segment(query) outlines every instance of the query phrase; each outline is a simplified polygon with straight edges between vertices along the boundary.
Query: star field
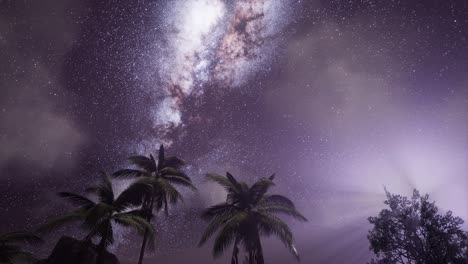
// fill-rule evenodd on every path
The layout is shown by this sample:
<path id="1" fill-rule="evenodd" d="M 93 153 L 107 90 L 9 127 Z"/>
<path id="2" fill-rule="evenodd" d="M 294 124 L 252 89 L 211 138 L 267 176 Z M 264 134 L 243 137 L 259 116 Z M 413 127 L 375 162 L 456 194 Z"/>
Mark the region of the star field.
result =
<path id="1" fill-rule="evenodd" d="M 0 196 L 1 232 L 33 228 L 51 216 L 61 214 L 67 207 L 53 195 L 62 190 L 78 192 L 97 179 L 99 170 L 112 171 L 126 166 L 126 157 L 133 153 L 153 154 L 160 143 L 168 144 L 168 152 L 181 157 L 188 162 L 187 170 L 199 192 L 183 191 L 185 203 L 172 210 L 169 217 L 157 217 L 158 249 L 150 258 L 165 263 L 186 263 L 189 259 L 204 263 L 211 260 L 209 247 L 195 249 L 203 224 L 196 216 L 201 209 L 222 199 L 224 193 L 204 180 L 204 172 L 229 172 L 247 181 L 277 173 L 277 185 L 273 191 L 290 196 L 309 220 L 306 224 L 291 222 L 303 263 L 365 263 L 369 258 L 366 218 L 380 210 L 384 198 L 383 185 L 395 192 L 407 194 L 415 187 L 430 194 L 444 210 L 451 210 L 467 220 L 468 214 L 466 184 L 468 152 L 468 78 L 466 74 L 468 55 L 468 8 L 467 1 L 371 1 L 283 1 L 263 0 L 245 1 L 199 0 L 145 1 L 106 3 L 99 1 L 47 0 L 43 2 L 0 0 Z M 125 264 L 135 260 L 137 246 L 129 233 L 122 229 L 119 234 L 123 238 L 113 248 Z M 273 263 L 287 263 L 291 260 L 277 243 L 266 239 L 267 254 Z M 67 227 L 66 232 L 78 235 L 77 229 Z M 48 255 L 50 243 L 39 254 Z M 120 182 L 118 189 L 128 183 Z"/>

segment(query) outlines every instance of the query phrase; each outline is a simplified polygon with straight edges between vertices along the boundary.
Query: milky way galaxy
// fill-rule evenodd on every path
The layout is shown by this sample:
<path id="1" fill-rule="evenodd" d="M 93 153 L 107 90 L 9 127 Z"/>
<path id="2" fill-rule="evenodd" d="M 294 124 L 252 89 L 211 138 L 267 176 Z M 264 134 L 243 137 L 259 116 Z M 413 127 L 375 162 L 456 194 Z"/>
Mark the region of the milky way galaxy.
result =
<path id="1" fill-rule="evenodd" d="M 223 89 L 229 89 L 237 87 L 248 81 L 251 75 L 255 75 L 259 68 L 266 65 L 278 41 L 278 35 L 284 27 L 287 14 L 285 5 L 272 0 L 240 1 L 227 2 L 220 0 L 190 0 L 167 3 L 162 21 L 165 26 L 165 35 L 163 53 L 159 53 L 161 67 L 159 73 L 164 91 L 163 99 L 157 103 L 154 119 L 154 123 L 159 132 L 165 134 L 169 130 L 182 125 L 181 109 L 185 98 L 192 96 L 202 96 L 207 86 Z M 166 144 L 168 139 L 161 138 Z"/>

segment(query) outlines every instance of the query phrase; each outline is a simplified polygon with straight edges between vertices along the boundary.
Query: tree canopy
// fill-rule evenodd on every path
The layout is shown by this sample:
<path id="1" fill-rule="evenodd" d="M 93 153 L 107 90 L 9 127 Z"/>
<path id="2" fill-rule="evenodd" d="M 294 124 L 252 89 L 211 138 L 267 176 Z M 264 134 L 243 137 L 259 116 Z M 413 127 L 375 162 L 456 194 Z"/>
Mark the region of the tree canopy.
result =
<path id="1" fill-rule="evenodd" d="M 373 229 L 369 231 L 368 237 L 370 244 L 370 248 L 377 257 L 371 261 L 371 264 L 388 264 L 392 263 L 419 264 L 450 264 L 467 263 L 467 233 L 460 228 L 464 221 L 461 218 L 454 216 L 452 212 L 440 213 L 435 203 L 430 201 L 427 194 L 423 196 L 415 189 L 411 198 L 406 197 L 390 193 L 386 190 L 387 198 L 384 203 L 390 208 L 383 209 L 377 217 L 369 217 L 369 222 L 373 225 Z"/>
<path id="2" fill-rule="evenodd" d="M 18 261 L 24 261 L 32 263 L 37 261 L 36 257 L 31 253 L 23 249 L 19 244 L 32 244 L 43 243 L 42 239 L 33 233 L 29 232 L 10 232 L 8 233 L 0 234 L 0 263 L 15 263 Z"/>
<path id="3" fill-rule="evenodd" d="M 244 251 L 249 254 L 245 257 L 245 262 L 251 264 L 264 264 L 263 250 L 261 244 L 260 235 L 264 235 L 268 236 L 273 235 L 279 238 L 290 251 L 299 259 L 297 251 L 293 243 L 293 235 L 288 225 L 280 218 L 276 215 L 282 214 L 290 216 L 302 221 L 308 221 L 302 214 L 298 212 L 293 202 L 284 196 L 276 194 L 268 194 L 269 188 L 273 186 L 274 175 L 267 178 L 261 178 L 250 186 L 243 182 L 237 181 L 230 173 L 226 173 L 226 177 L 218 174 L 207 174 L 208 179 L 217 183 L 225 189 L 227 194 L 225 202 L 214 205 L 208 208 L 203 212 L 202 217 L 209 222 L 207 227 L 198 245 L 203 245 L 210 237 L 215 236 L 213 251 L 213 256 L 218 256 L 232 244 L 234 245 L 231 261 L 232 264 L 236 264 L 240 263 L 238 258 L 239 246 L 243 245 Z"/>
<path id="4" fill-rule="evenodd" d="M 154 247 L 154 230 L 150 223 L 144 218 L 141 210 L 129 210 L 135 201 L 133 191 L 126 190 L 116 197 L 113 188 L 111 180 L 105 173 L 103 173 L 101 182 L 86 189 L 86 192 L 98 196 L 96 202 L 85 196 L 78 194 L 67 192 L 61 192 L 57 194 L 78 208 L 71 212 L 53 220 L 42 226 L 37 231 L 41 233 L 49 232 L 63 225 L 73 222 L 81 222 L 81 226 L 87 231 L 86 240 L 90 240 L 95 237 L 101 238 L 98 246 L 99 254 L 97 259 L 97 263 L 101 263 L 101 258 L 108 245 L 112 244 L 114 241 L 113 223 L 126 227 L 132 227 L 139 233 L 149 235 L 152 247 Z"/>
<path id="5" fill-rule="evenodd" d="M 134 204 L 141 204 L 141 210 L 144 214 L 147 221 L 150 222 L 153 215 L 153 209 L 159 210 L 164 209 L 167 216 L 170 204 L 175 204 L 182 200 L 182 196 L 175 186 L 181 186 L 190 188 L 194 190 L 197 189 L 193 185 L 191 179 L 181 169 L 185 162 L 181 159 L 175 156 L 166 156 L 164 146 L 160 145 L 157 160 L 151 155 L 148 157 L 142 155 L 138 155 L 129 157 L 129 161 L 133 168 L 122 169 L 113 173 L 114 178 L 136 178 L 136 181 L 131 184 L 125 192 L 128 194 L 126 200 L 130 201 Z M 148 237 L 146 232 L 144 233 L 138 264 L 143 263 L 143 259 L 145 252 L 146 245 Z"/>

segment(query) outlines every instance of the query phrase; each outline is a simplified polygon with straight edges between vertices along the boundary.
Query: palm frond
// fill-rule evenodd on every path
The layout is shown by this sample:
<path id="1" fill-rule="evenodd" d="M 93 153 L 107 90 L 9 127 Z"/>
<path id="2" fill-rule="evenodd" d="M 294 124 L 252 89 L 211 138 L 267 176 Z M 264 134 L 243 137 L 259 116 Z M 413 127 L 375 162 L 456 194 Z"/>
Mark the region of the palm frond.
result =
<path id="1" fill-rule="evenodd" d="M 228 204 L 222 203 L 224 204 L 219 204 L 211 207 L 205 210 L 202 215 L 202 219 L 203 218 L 210 221 L 202 236 L 198 244 L 199 247 L 204 244 L 216 231 L 232 217 L 239 211 L 234 205 Z"/>
<path id="2" fill-rule="evenodd" d="M 155 201 L 153 207 L 158 211 L 162 209 L 164 209 L 166 212 L 166 216 L 168 213 L 167 203 L 167 199 L 165 195 L 166 194 L 160 193 L 155 197 Z"/>
<path id="3" fill-rule="evenodd" d="M 13 244 L 1 243 L 0 246 L 0 263 L 6 263 L 10 264 L 14 263 L 14 254 L 18 253 L 16 252 L 20 252 L 23 250 L 17 245 Z"/>
<path id="4" fill-rule="evenodd" d="M 251 186 L 249 190 L 253 204 L 257 204 L 262 198 L 271 186 L 275 185 L 274 184 L 272 180 L 274 178 L 274 174 L 269 178 L 262 178 L 260 179 Z"/>
<path id="5" fill-rule="evenodd" d="M 119 170 L 113 173 L 112 176 L 115 178 L 132 178 L 145 176 L 149 176 L 149 173 L 141 170 L 133 169 L 121 169 L 123 170 Z"/>
<path id="6" fill-rule="evenodd" d="M 175 156 L 171 156 L 164 159 L 163 167 L 171 167 L 177 169 L 178 169 L 185 165 L 185 161 Z"/>
<path id="7" fill-rule="evenodd" d="M 149 242 L 150 247 L 154 249 L 155 241 L 155 231 L 152 225 L 142 217 L 137 214 L 140 212 L 132 211 L 131 212 L 119 213 L 113 215 L 112 218 L 115 222 L 126 227 L 131 227 L 135 229 L 139 234 L 143 236 L 146 230 L 148 232 Z"/>
<path id="8" fill-rule="evenodd" d="M 92 185 L 88 187 L 84 190 L 84 192 L 89 194 L 93 194 L 97 195 L 99 192 L 100 188 L 99 184 L 95 185 Z"/>
<path id="9" fill-rule="evenodd" d="M 212 219 L 213 217 L 221 215 L 230 215 L 233 210 L 238 210 L 240 209 L 231 204 L 227 203 L 220 203 L 207 208 L 202 212 L 201 217 L 203 219 L 208 221 Z"/>
<path id="10" fill-rule="evenodd" d="M 212 173 L 205 174 L 208 179 L 218 184 L 224 188 L 228 193 L 231 192 L 238 192 L 240 191 L 240 187 L 239 189 L 238 186 L 233 185 L 231 181 L 226 177 L 221 175 Z"/>
<path id="11" fill-rule="evenodd" d="M 171 203 L 174 204 L 178 202 L 179 201 L 183 201 L 183 198 L 176 188 L 166 181 L 164 180 L 158 180 L 158 181 L 155 188 L 157 196 L 164 197 Z"/>
<path id="12" fill-rule="evenodd" d="M 111 180 L 105 172 L 101 172 L 101 175 L 102 179 L 96 194 L 97 194 L 100 201 L 109 205 L 113 203 L 114 201 L 114 194 Z"/>
<path id="13" fill-rule="evenodd" d="M 114 202 L 114 206 L 117 212 L 120 212 L 131 206 L 138 206 L 142 204 L 145 198 L 153 192 L 153 183 L 154 179 L 146 177 L 138 180 L 134 182 L 120 194 Z"/>
<path id="14" fill-rule="evenodd" d="M 273 181 L 276 176 L 274 172 L 268 179 L 272 181 Z"/>
<path id="15" fill-rule="evenodd" d="M 162 169 L 164 165 L 165 155 L 164 146 L 162 145 L 160 145 L 158 156 L 158 170 L 161 170 Z"/>
<path id="16" fill-rule="evenodd" d="M 93 201 L 81 195 L 68 192 L 61 192 L 57 193 L 57 195 L 62 198 L 63 198 L 69 202 L 73 205 L 79 206 L 79 207 L 84 209 L 88 209 L 92 208 L 95 204 Z"/>
<path id="17" fill-rule="evenodd" d="M 112 225 L 110 221 L 110 217 L 105 219 L 100 219 L 102 220 L 92 226 L 88 226 L 87 229 L 89 229 L 89 233 L 87 234 L 86 238 L 90 239 L 96 237 L 100 238 L 101 242 L 103 242 L 105 247 L 114 243 L 114 237 Z"/>
<path id="18" fill-rule="evenodd" d="M 32 253 L 21 250 L 18 249 L 13 251 L 5 252 L 0 253 L 0 263 L 18 263 L 16 262 L 25 263 L 23 262 L 32 263 L 36 263 L 38 260 Z M 5 254 L 7 256 L 1 256 Z"/>
<path id="19" fill-rule="evenodd" d="M 166 190 L 167 196 L 170 203 L 174 204 L 180 201 L 181 202 L 183 202 L 183 197 L 176 188 L 175 188 L 170 184 L 165 184 L 167 185 Z"/>
<path id="20" fill-rule="evenodd" d="M 282 213 L 293 217 L 301 221 L 307 221 L 307 219 L 300 213 L 294 208 L 288 207 L 289 206 L 277 205 L 265 205 L 257 208 L 258 212 L 275 213 Z"/>
<path id="21" fill-rule="evenodd" d="M 232 184 L 235 188 L 235 190 L 239 191 L 243 188 L 241 188 L 241 184 L 235 179 L 235 177 L 228 172 L 226 172 L 226 176 L 227 178 Z"/>
<path id="22" fill-rule="evenodd" d="M 203 244 L 216 233 L 213 250 L 213 254 L 215 257 L 220 254 L 236 240 L 243 243 L 245 250 L 252 253 L 252 250 L 260 250 L 255 260 L 262 262 L 263 258 L 259 236 L 260 234 L 277 236 L 297 258 L 297 251 L 293 244 L 293 238 L 291 230 L 281 219 L 274 215 L 276 213 L 281 213 L 289 215 L 303 221 L 308 221 L 305 217 L 297 211 L 292 201 L 284 196 L 280 195 L 267 195 L 269 188 L 274 185 L 275 173 L 269 177 L 262 178 L 249 187 L 248 183 L 237 181 L 228 171 L 225 177 L 217 174 L 207 174 L 208 179 L 217 183 L 223 187 L 227 192 L 226 202 L 208 208 L 202 213 L 201 217 L 209 222 L 199 242 L 199 246 Z"/>
<path id="23" fill-rule="evenodd" d="M 177 175 L 163 175 L 165 176 L 161 176 L 170 183 L 173 184 L 179 185 L 190 188 L 193 190 L 196 190 L 196 188 L 192 183 L 189 177 L 185 176 Z"/>
<path id="24" fill-rule="evenodd" d="M 159 210 L 164 209 L 164 210 L 167 216 L 168 215 L 168 211 L 169 207 L 168 208 L 168 203 L 175 204 L 180 201 L 183 202 L 183 198 L 179 192 L 174 188 L 171 185 L 171 189 L 169 191 L 167 190 L 164 192 L 159 192 L 156 195 L 155 199 L 154 208 L 159 211 Z"/>
<path id="25" fill-rule="evenodd" d="M 177 169 L 170 167 L 164 167 L 164 168 L 159 171 L 159 172 L 161 176 L 168 175 L 174 175 L 186 178 L 186 179 L 190 179 L 184 172 L 178 169 Z"/>
<path id="26" fill-rule="evenodd" d="M 213 248 L 213 254 L 215 257 L 219 255 L 230 246 L 238 234 L 239 229 L 241 225 L 242 225 L 247 221 L 249 217 L 247 213 L 243 211 L 239 211 L 239 212 L 229 219 L 225 224 L 223 228 L 219 231 L 217 236 L 216 236 Z"/>
<path id="27" fill-rule="evenodd" d="M 258 202 L 258 206 L 269 205 L 280 205 L 288 207 L 295 208 L 295 206 L 293 202 L 288 198 L 282 195 L 279 195 L 276 194 L 272 195 L 264 195 L 260 201 Z"/>
<path id="28" fill-rule="evenodd" d="M 112 225 L 110 221 L 105 221 L 99 225 L 97 230 L 97 234 L 102 238 L 100 239 L 104 239 L 104 246 L 111 245 L 114 243 L 114 234 Z"/>
<path id="29" fill-rule="evenodd" d="M 22 231 L 20 232 L 12 232 L 1 234 L 0 235 L 0 243 L 23 243 L 38 244 L 43 242 L 43 241 L 40 237 L 35 234 L 31 232 L 26 232 Z"/>
<path id="30" fill-rule="evenodd" d="M 137 155 L 135 156 L 133 156 L 129 157 L 129 159 L 130 163 L 148 172 L 152 172 L 156 171 L 156 165 L 154 159 L 146 157 L 147 156 Z"/>
<path id="31" fill-rule="evenodd" d="M 291 231 L 287 224 L 286 224 L 279 218 L 269 213 L 262 212 L 257 214 L 257 218 L 259 226 L 261 232 L 268 236 L 273 235 L 277 236 L 283 243 L 294 255 L 298 257 L 297 252 L 293 244 L 293 236 Z"/>
<path id="32" fill-rule="evenodd" d="M 86 215 L 83 224 L 84 227 L 89 229 L 93 229 L 104 221 L 110 216 L 113 210 L 113 206 L 105 203 L 98 203 L 98 204 L 86 212 Z"/>
<path id="33" fill-rule="evenodd" d="M 140 209 L 134 209 L 136 210 L 131 210 L 123 212 L 126 214 L 137 216 L 138 216 L 146 220 L 147 214 L 144 210 Z"/>
<path id="34" fill-rule="evenodd" d="M 64 215 L 53 220 L 39 227 L 36 231 L 37 233 L 41 234 L 48 233 L 54 230 L 72 222 L 80 221 L 85 219 L 87 210 L 80 209 L 80 210 L 75 211 Z"/>

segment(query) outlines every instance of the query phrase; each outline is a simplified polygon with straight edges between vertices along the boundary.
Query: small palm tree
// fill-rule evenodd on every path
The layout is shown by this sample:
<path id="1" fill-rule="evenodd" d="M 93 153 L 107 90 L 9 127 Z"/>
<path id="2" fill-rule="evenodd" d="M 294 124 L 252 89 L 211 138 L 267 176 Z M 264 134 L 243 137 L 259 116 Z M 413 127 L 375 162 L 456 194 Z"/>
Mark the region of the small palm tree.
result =
<path id="1" fill-rule="evenodd" d="M 139 155 L 130 157 L 128 161 L 137 168 L 119 170 L 112 175 L 116 178 L 139 178 L 134 183 L 129 186 L 128 190 L 132 193 L 140 193 L 140 198 L 142 202 L 141 209 L 144 213 L 146 219 L 149 223 L 151 220 L 153 208 L 157 210 L 163 209 L 168 215 L 168 203 L 174 204 L 182 200 L 181 194 L 173 185 L 178 185 L 195 189 L 190 178 L 180 169 L 184 165 L 184 161 L 174 156 L 170 157 L 166 157 L 163 145 L 160 145 L 158 158 L 157 162 L 152 154 L 148 157 Z M 145 233 L 140 252 L 138 264 L 142 264 L 147 241 L 147 236 Z M 145 187 L 148 185 L 153 187 L 149 189 Z"/>
<path id="2" fill-rule="evenodd" d="M 232 264 L 239 264 L 238 252 L 241 244 L 248 254 L 245 260 L 247 264 L 264 264 L 263 252 L 260 239 L 260 235 L 276 235 L 297 258 L 299 258 L 297 251 L 293 243 L 293 236 L 289 227 L 278 217 L 274 214 L 282 213 L 293 217 L 302 221 L 307 221 L 307 219 L 297 211 L 292 201 L 281 195 L 271 195 L 267 194 L 268 190 L 273 184 L 274 174 L 268 178 L 261 178 L 250 187 L 245 182 L 239 182 L 228 172 L 225 177 L 221 175 L 213 174 L 208 174 L 207 178 L 221 185 L 227 192 L 226 202 L 209 207 L 203 213 L 201 217 L 210 222 L 209 223 L 198 245 L 201 246 L 219 230 L 214 241 L 213 256 L 218 256 L 234 242 L 234 246 L 231 261 Z"/>
<path id="3" fill-rule="evenodd" d="M 98 255 L 96 263 L 100 263 L 103 261 L 102 257 L 108 246 L 114 242 L 112 222 L 127 227 L 133 227 L 141 234 L 146 233 L 151 239 L 151 241 L 154 245 L 154 232 L 152 227 L 142 216 L 141 210 L 128 210 L 129 207 L 139 204 L 139 198 L 132 192 L 135 190 L 125 190 L 116 198 L 115 198 L 111 180 L 104 172 L 101 184 L 86 189 L 86 192 L 97 196 L 98 201 L 96 202 L 84 196 L 78 194 L 67 192 L 61 192 L 57 194 L 79 208 L 46 224 L 39 228 L 38 232 L 47 232 L 70 222 L 81 222 L 83 227 L 89 232 L 84 239 L 90 241 L 95 237 L 101 238 L 98 247 Z M 151 190 L 151 186 L 145 186 Z"/>
<path id="4" fill-rule="evenodd" d="M 36 262 L 38 260 L 31 253 L 24 250 L 17 243 L 27 243 L 31 244 L 36 243 L 42 243 L 42 240 L 36 235 L 32 233 L 28 232 L 11 232 L 9 233 L 0 234 L 0 263 L 14 263 L 17 261 L 26 261 L 32 263 Z"/>

